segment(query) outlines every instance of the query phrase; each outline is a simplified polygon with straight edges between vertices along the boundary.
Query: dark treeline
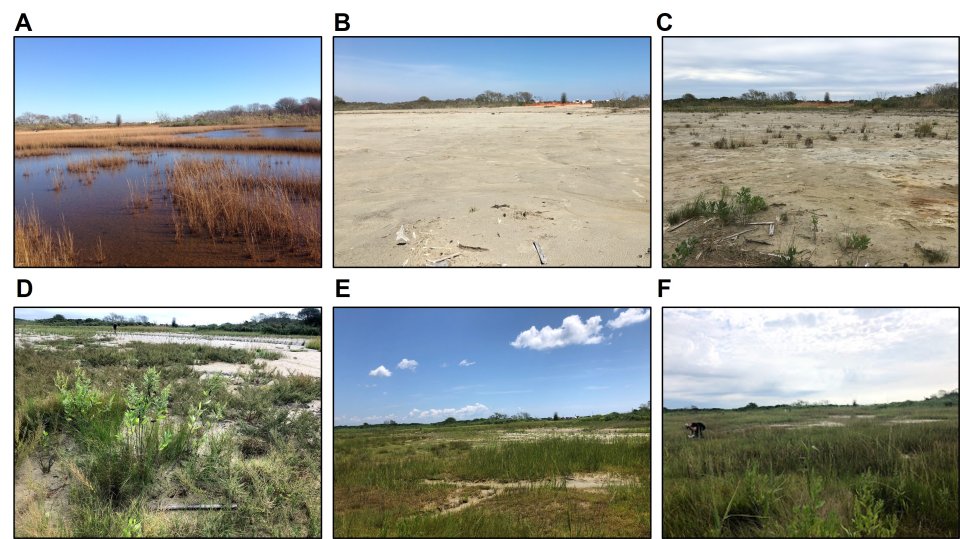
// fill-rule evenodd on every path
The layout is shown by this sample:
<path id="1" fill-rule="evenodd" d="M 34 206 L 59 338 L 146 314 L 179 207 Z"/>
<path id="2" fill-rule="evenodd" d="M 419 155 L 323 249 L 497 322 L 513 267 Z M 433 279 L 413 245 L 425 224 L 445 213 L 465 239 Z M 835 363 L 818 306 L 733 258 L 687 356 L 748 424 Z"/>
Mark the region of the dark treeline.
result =
<path id="1" fill-rule="evenodd" d="M 190 116 L 173 119 L 162 113 L 157 113 L 157 121 L 164 125 L 177 126 L 214 125 L 241 123 L 246 123 L 250 120 L 268 121 L 277 117 L 319 117 L 321 113 L 321 100 L 314 97 L 308 97 L 298 100 L 291 97 L 280 98 L 274 105 L 255 103 L 244 106 L 234 105 L 225 109 L 205 111 Z"/>
<path id="2" fill-rule="evenodd" d="M 825 105 L 840 107 L 870 109 L 875 112 L 890 109 L 958 109 L 958 83 L 954 82 L 947 84 L 935 84 L 913 95 L 891 96 L 881 93 L 871 100 L 832 101 L 827 91 L 822 98 L 812 99 L 798 98 L 794 91 L 771 93 L 751 89 L 737 97 L 700 98 L 688 93 L 677 99 L 664 100 L 664 110 L 697 110 L 744 109 L 821 107 Z"/>
<path id="3" fill-rule="evenodd" d="M 285 335 L 321 335 L 321 314 L 319 308 L 304 308 L 295 314 L 280 312 L 269 314 L 261 313 L 242 323 L 231 323 L 183 326 L 173 319 L 168 323 L 158 323 L 150 321 L 146 315 L 125 316 L 115 313 L 111 313 L 101 318 L 71 319 L 59 314 L 47 319 L 30 320 L 16 319 L 16 323 L 58 327 L 109 326 L 113 324 L 123 327 L 189 327 L 199 331 L 222 331 Z"/>
<path id="4" fill-rule="evenodd" d="M 299 99 L 285 96 L 272 105 L 257 103 L 253 103 L 245 106 L 235 105 L 222 110 L 210 110 L 187 116 L 175 118 L 163 112 L 156 112 L 156 121 L 162 125 L 177 126 L 210 125 L 240 123 L 245 123 L 251 120 L 267 121 L 278 118 L 319 117 L 321 113 L 321 100 L 314 97 Z M 52 129 L 97 126 L 116 126 L 122 123 L 120 115 L 114 119 L 100 120 L 98 116 L 85 116 L 75 113 L 70 113 L 58 116 L 25 112 L 15 118 L 15 127 L 31 127 L 35 129 Z"/>
<path id="5" fill-rule="evenodd" d="M 536 418 L 525 412 L 509 415 L 497 412 L 486 418 L 479 418 L 464 420 L 459 420 L 453 417 L 449 417 L 439 423 L 403 423 L 404 426 L 441 426 L 464 425 L 488 425 L 521 422 L 542 422 L 561 421 L 574 422 L 644 421 L 649 423 L 651 416 L 649 403 L 625 413 L 617 412 L 587 416 L 565 417 L 555 413 L 552 417 Z M 366 423 L 356 426 L 339 425 L 334 428 L 363 428 L 383 426 L 393 426 L 401 424 L 389 418 L 381 424 L 371 424 Z"/>
<path id="6" fill-rule="evenodd" d="M 628 98 L 618 94 L 614 98 L 602 100 L 568 101 L 565 92 L 557 100 L 546 100 L 529 92 L 521 91 L 507 94 L 488 90 L 472 98 L 462 98 L 435 100 L 423 95 L 416 100 L 408 101 L 387 103 L 379 102 L 349 102 L 338 96 L 334 96 L 334 111 L 363 110 L 395 110 L 487 107 L 522 106 L 540 103 L 588 103 L 601 107 L 627 108 L 648 107 L 650 102 L 649 95 L 640 96 L 632 95 Z"/>
<path id="7" fill-rule="evenodd" d="M 664 407 L 663 412 L 714 411 L 741 411 L 820 407 L 835 408 L 845 406 L 858 406 L 855 400 L 850 404 L 831 404 L 828 400 L 813 401 L 798 400 L 791 404 L 761 405 L 751 402 L 742 407 L 730 409 L 722 408 L 701 408 L 694 406 L 673 409 Z M 862 406 L 881 408 L 894 407 L 933 405 L 956 406 L 960 401 L 960 389 L 955 388 L 951 391 L 941 390 L 919 401 L 909 400 L 905 401 L 867 405 Z"/>

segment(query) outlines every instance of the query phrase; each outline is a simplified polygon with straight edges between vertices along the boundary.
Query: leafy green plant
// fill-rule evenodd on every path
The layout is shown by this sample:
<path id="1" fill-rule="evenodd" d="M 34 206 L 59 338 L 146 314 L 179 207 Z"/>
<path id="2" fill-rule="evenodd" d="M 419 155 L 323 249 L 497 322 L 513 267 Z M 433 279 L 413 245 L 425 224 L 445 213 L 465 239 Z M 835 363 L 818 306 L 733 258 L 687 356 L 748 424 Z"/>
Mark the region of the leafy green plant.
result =
<path id="1" fill-rule="evenodd" d="M 735 200 L 737 207 L 736 213 L 741 221 L 744 221 L 751 216 L 766 209 L 767 205 L 764 199 L 760 195 L 751 195 L 751 189 L 747 187 L 742 187 L 737 194 Z"/>
<path id="2" fill-rule="evenodd" d="M 697 238 L 686 238 L 677 245 L 667 261 L 667 265 L 674 267 L 683 267 L 688 259 L 693 253 L 699 241 Z"/>
<path id="3" fill-rule="evenodd" d="M 870 246 L 870 238 L 865 234 L 855 232 L 848 234 L 844 234 L 839 237 L 840 250 L 846 255 L 852 252 L 854 256 L 845 263 L 849 266 L 858 266 L 860 257 L 865 250 Z"/>
<path id="4" fill-rule="evenodd" d="M 779 253 L 780 255 L 777 259 L 777 265 L 783 267 L 792 267 L 796 265 L 799 253 L 798 249 L 794 246 L 790 246 L 785 253 Z"/>
<path id="5" fill-rule="evenodd" d="M 132 383 L 127 387 L 125 396 L 126 410 L 123 417 L 123 428 L 117 437 L 125 443 L 128 450 L 140 466 L 151 466 L 159 453 L 163 451 L 172 439 L 173 432 L 164 425 L 167 415 L 171 387 L 167 385 L 161 389 L 159 375 L 156 369 L 149 367 L 144 374 L 141 388 Z"/>
<path id="6" fill-rule="evenodd" d="M 879 481 L 876 475 L 869 471 L 861 476 L 855 495 L 851 527 L 843 527 L 844 532 L 850 537 L 894 537 L 897 527 L 897 519 L 896 515 L 885 514 L 883 500 L 877 497 L 877 493 Z"/>
<path id="7" fill-rule="evenodd" d="M 56 373 L 55 384 L 59 392 L 60 401 L 63 408 L 65 418 L 68 423 L 72 423 L 76 428 L 81 429 L 93 419 L 103 401 L 102 395 L 94 389 L 84 370 L 78 367 L 75 371 L 73 388 L 70 387 L 68 376 L 60 372 Z"/>
<path id="8" fill-rule="evenodd" d="M 127 519 L 121 532 L 121 537 L 143 537 L 142 522 L 134 516 L 132 516 Z"/>

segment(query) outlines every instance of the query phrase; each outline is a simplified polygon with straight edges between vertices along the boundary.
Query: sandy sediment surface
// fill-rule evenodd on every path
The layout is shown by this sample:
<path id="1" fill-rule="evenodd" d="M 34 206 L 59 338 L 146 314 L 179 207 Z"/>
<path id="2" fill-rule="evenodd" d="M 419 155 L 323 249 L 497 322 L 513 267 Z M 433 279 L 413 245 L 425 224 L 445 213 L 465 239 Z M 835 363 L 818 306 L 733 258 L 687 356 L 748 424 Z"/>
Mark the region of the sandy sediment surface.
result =
<path id="1" fill-rule="evenodd" d="M 686 265 L 739 265 L 762 261 L 772 253 L 795 247 L 811 265 L 908 266 L 930 265 L 919 247 L 944 251 L 948 259 L 935 265 L 957 266 L 958 169 L 957 112 L 784 112 L 689 113 L 667 112 L 664 116 L 664 231 L 668 213 L 704 193 L 707 200 L 717 199 L 723 185 L 735 194 L 742 186 L 763 197 L 771 207 L 755 221 L 777 220 L 776 232 L 771 238 L 765 226 L 717 246 L 729 248 L 723 256 L 707 253 L 699 260 L 692 257 Z M 716 238 L 752 227 L 732 225 L 719 232 L 716 221 L 704 227 L 701 219 L 664 235 L 664 255 L 668 257 L 684 238 L 699 237 L 702 249 L 704 238 Z M 855 233 L 869 236 L 869 247 L 857 256 L 840 248 L 845 237 Z M 934 122 L 935 138 L 916 138 L 913 129 L 922 121 Z M 749 146 L 735 149 L 716 149 L 713 143 L 723 137 L 731 141 L 745 141 Z"/>
<path id="2" fill-rule="evenodd" d="M 335 114 L 334 197 L 334 260 L 338 266 L 541 266 L 533 241 L 538 243 L 549 266 L 650 266 L 650 214 L 649 111 L 596 109 L 591 107 L 513 108 L 343 112 Z M 398 246 L 397 233 L 402 225 L 408 241 Z"/>
<path id="3" fill-rule="evenodd" d="M 279 353 L 282 357 L 276 360 L 256 359 L 257 362 L 277 371 L 280 375 L 302 374 L 321 378 L 321 353 L 317 350 L 305 348 L 303 339 L 269 336 L 246 337 L 242 336 L 205 335 L 183 333 L 138 333 L 120 332 L 116 334 L 97 334 L 97 338 L 105 339 L 98 344 L 105 346 L 123 346 L 133 342 L 156 343 L 171 343 L 187 345 L 202 345 L 218 347 L 270 351 Z M 227 374 L 235 374 L 248 369 L 247 365 L 228 363 L 214 362 L 203 365 L 195 365 L 193 369 L 204 372 Z M 37 345 L 53 340 L 67 338 L 59 335 L 21 333 L 16 334 L 16 344 L 30 343 Z"/>

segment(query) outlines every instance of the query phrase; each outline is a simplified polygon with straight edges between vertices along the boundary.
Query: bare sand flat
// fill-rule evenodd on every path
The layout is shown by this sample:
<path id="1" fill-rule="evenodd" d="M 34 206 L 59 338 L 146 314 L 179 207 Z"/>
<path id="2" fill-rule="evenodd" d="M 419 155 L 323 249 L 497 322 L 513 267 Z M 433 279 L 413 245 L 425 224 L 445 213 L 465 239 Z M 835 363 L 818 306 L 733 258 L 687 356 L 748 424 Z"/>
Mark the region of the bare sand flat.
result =
<path id="1" fill-rule="evenodd" d="M 305 341 L 301 338 L 291 338 L 280 336 L 265 336 L 249 337 L 230 335 L 209 335 L 165 332 L 149 333 L 120 332 L 116 334 L 97 334 L 96 338 L 104 346 L 124 346 L 133 342 L 156 343 L 170 343 L 184 345 L 201 345 L 217 347 L 269 351 L 278 353 L 282 356 L 276 360 L 256 359 L 255 361 L 284 376 L 301 374 L 321 378 L 321 351 L 304 347 Z M 191 366 L 197 371 L 210 373 L 233 374 L 249 370 L 248 365 L 231 363 L 213 362 L 208 364 Z M 47 342 L 68 338 L 60 335 L 41 335 L 22 332 L 17 332 L 15 339 L 16 345 L 31 344 L 45 347 Z"/>
<path id="2" fill-rule="evenodd" d="M 334 261 L 337 266 L 541 266 L 533 241 L 539 244 L 549 266 L 650 266 L 650 212 L 649 110 L 623 110 L 615 113 L 607 109 L 570 106 L 553 108 L 446 109 L 440 110 L 341 112 L 335 113 L 334 210 Z M 397 233 L 402 225 L 408 242 L 398 245 Z"/>
<path id="3" fill-rule="evenodd" d="M 686 265 L 731 266 L 770 263 L 769 253 L 784 252 L 795 245 L 801 259 L 814 266 L 886 266 L 957 265 L 958 169 L 957 112 L 784 112 L 689 113 L 667 112 L 664 116 L 664 231 L 668 213 L 704 193 L 708 201 L 718 199 L 722 185 L 736 193 L 742 186 L 763 197 L 770 207 L 752 221 L 776 221 L 775 234 L 769 237 L 767 226 L 717 244 L 714 239 L 752 227 L 729 225 L 720 232 L 717 221 L 704 225 L 702 218 L 664 235 L 664 253 L 668 258 L 682 240 L 697 236 L 700 244 Z M 840 248 L 844 237 L 855 233 L 869 236 L 869 247 L 857 256 Z M 915 138 L 913 129 L 922 121 L 934 122 L 935 138 Z M 715 149 L 714 142 L 722 138 L 749 144 L 738 149 Z M 943 251 L 947 260 L 930 262 L 920 248 Z M 805 146 L 807 137 L 812 140 L 812 147 Z"/>

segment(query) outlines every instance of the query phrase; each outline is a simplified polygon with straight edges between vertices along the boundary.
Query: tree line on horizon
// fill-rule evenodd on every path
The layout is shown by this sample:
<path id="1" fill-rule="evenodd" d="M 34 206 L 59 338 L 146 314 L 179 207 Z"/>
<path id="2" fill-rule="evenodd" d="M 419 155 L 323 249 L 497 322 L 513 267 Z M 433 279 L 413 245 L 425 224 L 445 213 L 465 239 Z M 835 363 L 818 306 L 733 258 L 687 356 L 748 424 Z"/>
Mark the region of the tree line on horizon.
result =
<path id="1" fill-rule="evenodd" d="M 388 102 L 369 101 L 351 102 L 335 95 L 333 99 L 334 111 L 355 110 L 391 110 L 490 107 L 521 106 L 544 102 L 565 104 L 569 102 L 566 92 L 562 92 L 558 100 L 546 100 L 527 91 L 520 91 L 512 93 L 505 93 L 487 90 L 472 98 L 432 99 L 426 95 L 412 101 Z M 617 91 L 612 99 L 600 100 L 588 100 L 587 102 L 599 107 L 628 108 L 648 107 L 650 102 L 649 93 L 641 96 L 633 95 L 628 97 Z"/>
<path id="2" fill-rule="evenodd" d="M 101 318 L 70 319 L 59 313 L 47 319 L 28 320 L 16 318 L 14 323 L 29 324 L 54 327 L 86 327 L 118 325 L 124 327 L 189 327 L 199 331 L 211 331 L 245 332 L 282 335 L 321 335 L 321 311 L 317 308 L 309 307 L 300 309 L 296 314 L 281 312 L 268 314 L 261 313 L 242 323 L 228 323 L 185 326 L 177 323 L 174 317 L 169 324 L 153 322 L 145 315 L 124 316 L 117 313 L 111 313 Z"/>
<path id="3" fill-rule="evenodd" d="M 829 400 L 811 401 L 801 399 L 789 404 L 783 403 L 772 405 L 758 405 L 754 402 L 750 402 L 744 406 L 737 408 L 701 408 L 694 405 L 678 408 L 663 407 L 663 412 L 720 411 L 742 411 L 793 408 L 828 407 L 834 408 L 842 406 L 859 406 L 854 398 L 850 405 L 829 403 Z M 904 401 L 864 405 L 882 408 L 894 406 L 912 406 L 928 404 L 941 404 L 945 406 L 956 406 L 960 400 L 960 387 L 949 391 L 940 390 L 920 401 L 908 400 Z"/>
<path id="4" fill-rule="evenodd" d="M 540 422 L 545 421 L 616 421 L 620 420 L 627 421 L 650 421 L 651 408 L 648 402 L 628 412 L 613 412 L 605 414 L 598 414 L 587 416 L 564 417 L 555 412 L 552 417 L 537 418 L 526 412 L 519 412 L 512 415 L 496 412 L 485 418 L 463 419 L 458 420 L 454 417 L 449 417 L 440 422 L 432 423 L 421 423 L 415 422 L 401 424 L 407 426 L 428 425 L 436 426 L 467 425 L 481 425 L 500 424 L 524 421 Z M 394 426 L 402 425 L 393 419 L 386 419 L 382 423 L 376 424 L 363 423 L 362 425 L 335 425 L 335 428 L 362 428 L 384 426 Z"/>
<path id="5" fill-rule="evenodd" d="M 214 125 L 224 123 L 237 123 L 237 120 L 252 119 L 269 119 L 276 116 L 287 117 L 319 117 L 321 113 L 321 99 L 314 97 L 306 97 L 298 100 L 292 97 L 284 97 L 271 104 L 253 103 L 245 106 L 235 105 L 219 110 L 210 110 L 175 118 L 163 112 L 156 112 L 156 123 L 168 126 Z M 97 115 L 85 116 L 75 113 L 70 113 L 57 116 L 25 112 L 15 118 L 15 127 L 31 127 L 35 129 L 48 129 L 85 127 L 97 125 L 106 126 L 115 125 L 119 127 L 122 123 L 122 118 L 119 113 L 114 120 L 101 121 Z"/>
<path id="6" fill-rule="evenodd" d="M 802 106 L 810 104 L 845 104 L 857 108 L 867 108 L 876 112 L 886 109 L 958 109 L 958 82 L 934 84 L 912 95 L 891 96 L 879 91 L 875 98 L 868 100 L 833 101 L 828 90 L 821 99 L 808 99 L 800 97 L 793 91 L 785 91 L 773 93 L 750 89 L 737 97 L 730 96 L 706 98 L 698 98 L 690 92 L 676 99 L 664 100 L 663 105 L 665 110 L 685 110 L 727 108 L 775 108 L 787 106 Z"/>

